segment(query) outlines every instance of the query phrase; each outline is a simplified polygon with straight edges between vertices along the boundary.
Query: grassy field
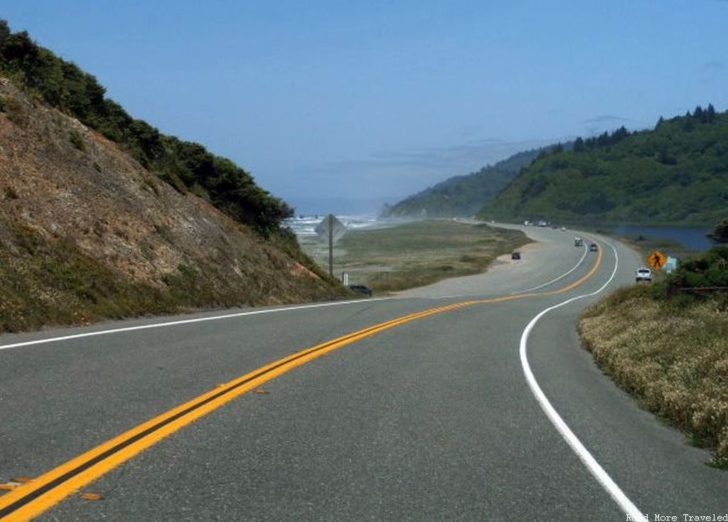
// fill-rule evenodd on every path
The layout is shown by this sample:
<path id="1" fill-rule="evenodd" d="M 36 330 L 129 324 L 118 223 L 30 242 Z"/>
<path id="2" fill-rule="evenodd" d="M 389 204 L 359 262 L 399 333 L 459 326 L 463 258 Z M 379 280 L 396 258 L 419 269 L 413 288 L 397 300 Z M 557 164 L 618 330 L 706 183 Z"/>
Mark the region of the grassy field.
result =
<path id="1" fill-rule="evenodd" d="M 394 291 L 425 285 L 447 278 L 484 272 L 495 258 L 529 242 L 528 238 L 521 232 L 494 228 L 484 224 L 471 225 L 448 220 L 430 220 L 371 230 L 355 230 L 348 232 L 335 246 L 335 275 L 340 276 L 344 271 L 350 275 L 350 283 L 364 284 L 379 292 Z M 323 266 L 328 266 L 326 244 L 310 241 L 303 243 L 303 247 Z"/>
<path id="2" fill-rule="evenodd" d="M 698 445 L 715 450 L 714 466 L 728 468 L 728 297 L 701 298 L 685 295 L 665 299 L 662 285 L 641 285 L 620 290 L 586 310 L 580 322 L 580 332 L 587 348 L 591 351 L 598 365 L 621 387 L 636 397 L 644 407 L 684 431 Z"/>

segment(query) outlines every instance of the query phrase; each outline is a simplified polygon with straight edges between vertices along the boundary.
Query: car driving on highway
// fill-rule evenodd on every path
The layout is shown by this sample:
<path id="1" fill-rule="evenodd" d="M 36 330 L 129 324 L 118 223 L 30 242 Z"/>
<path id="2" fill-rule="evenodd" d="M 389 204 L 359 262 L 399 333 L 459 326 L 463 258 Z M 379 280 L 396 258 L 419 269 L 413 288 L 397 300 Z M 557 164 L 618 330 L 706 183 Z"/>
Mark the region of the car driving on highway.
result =
<path id="1" fill-rule="evenodd" d="M 641 267 L 636 270 L 636 282 L 644 281 L 648 282 L 652 282 L 652 272 L 650 268 L 645 267 Z"/>

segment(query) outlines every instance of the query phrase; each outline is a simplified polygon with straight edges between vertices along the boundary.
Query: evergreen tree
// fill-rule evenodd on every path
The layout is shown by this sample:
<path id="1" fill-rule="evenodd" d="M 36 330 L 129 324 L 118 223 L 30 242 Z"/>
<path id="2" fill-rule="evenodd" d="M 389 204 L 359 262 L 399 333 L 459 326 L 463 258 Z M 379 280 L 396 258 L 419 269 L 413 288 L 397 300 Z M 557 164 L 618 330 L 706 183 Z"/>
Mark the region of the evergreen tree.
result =
<path id="1" fill-rule="evenodd" d="M 622 140 L 630 135 L 629 131 L 623 126 L 620 127 L 620 128 L 613 132 L 611 138 L 612 138 L 611 143 L 615 143 Z"/>
<path id="2" fill-rule="evenodd" d="M 693 115 L 695 119 L 702 123 L 704 123 L 704 112 L 701 106 L 699 105 L 698 105 L 695 110 Z"/>
<path id="3" fill-rule="evenodd" d="M 716 119 L 716 113 L 715 109 L 712 104 L 709 104 L 707 109 L 706 112 L 706 119 L 707 123 L 714 123 Z"/>
<path id="4" fill-rule="evenodd" d="M 11 32 L 8 25 L 7 21 L 3 20 L 0 20 L 0 46 L 2 46 L 4 41 L 10 36 Z"/>
<path id="5" fill-rule="evenodd" d="M 605 132 L 598 137 L 595 143 L 599 146 L 608 146 L 610 143 L 610 138 L 608 132 L 605 131 Z"/>

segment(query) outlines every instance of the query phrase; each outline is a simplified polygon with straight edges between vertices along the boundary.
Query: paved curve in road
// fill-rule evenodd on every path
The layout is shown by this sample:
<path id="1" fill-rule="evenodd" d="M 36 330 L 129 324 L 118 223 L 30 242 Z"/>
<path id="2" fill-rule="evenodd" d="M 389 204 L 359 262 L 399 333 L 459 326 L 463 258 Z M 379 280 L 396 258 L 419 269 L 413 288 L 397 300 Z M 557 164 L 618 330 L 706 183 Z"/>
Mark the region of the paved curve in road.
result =
<path id="1" fill-rule="evenodd" d="M 321 306 L 212 313 L 163 319 L 176 323 L 158 328 L 159 318 L 0 337 L 0 482 L 22 475 L 37 478 L 11 492 L 0 492 L 0 512 L 43 482 L 48 472 L 154 417 L 238 377 L 301 350 L 402 316 L 465 301 L 479 301 L 465 306 L 389 324 L 372 335 L 346 339 L 340 347 L 265 382 L 159 439 L 124 462 L 112 462 L 81 490 L 102 494 L 103 500 L 83 500 L 77 493 L 49 500 L 62 486 L 34 498 L 8 517 L 41 511 L 40 520 L 379 520 L 626 520 L 625 512 L 589 470 L 545 414 L 527 382 L 518 353 L 524 327 L 543 310 L 571 298 L 629 283 L 639 259 L 621 244 L 613 251 L 602 238 L 600 256 L 572 247 L 572 234 L 549 229 L 528 229 L 538 243 L 526 248 L 522 262 L 505 261 L 488 273 L 404 293 L 394 298 Z M 643 411 L 596 369 L 589 354 L 581 348 L 574 328 L 579 311 L 599 296 L 589 296 L 548 312 L 535 326 L 528 341 L 528 361 L 539 386 L 568 427 L 630 501 L 653 520 L 653 515 L 724 514 L 728 509 L 728 474 L 705 465 L 710 454 L 687 444 L 683 437 Z"/>

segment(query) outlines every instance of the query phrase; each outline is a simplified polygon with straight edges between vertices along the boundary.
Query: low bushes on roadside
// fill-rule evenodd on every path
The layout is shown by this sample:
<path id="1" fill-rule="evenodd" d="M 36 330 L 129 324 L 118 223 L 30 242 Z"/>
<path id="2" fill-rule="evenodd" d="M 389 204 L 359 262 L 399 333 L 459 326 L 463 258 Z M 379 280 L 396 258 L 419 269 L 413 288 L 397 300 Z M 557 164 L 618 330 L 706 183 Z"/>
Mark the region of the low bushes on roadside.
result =
<path id="1" fill-rule="evenodd" d="M 598 365 L 621 387 L 636 397 L 644 407 L 664 418 L 688 434 L 696 444 L 713 449 L 715 453 L 714 465 L 728 468 L 728 316 L 725 297 L 720 294 L 705 297 L 683 294 L 667 299 L 664 283 L 621 289 L 587 309 L 582 317 L 579 328 L 585 345 L 592 353 Z M 685 275 L 693 269 L 684 268 L 681 275 Z M 700 264 L 686 267 L 704 266 Z"/>

